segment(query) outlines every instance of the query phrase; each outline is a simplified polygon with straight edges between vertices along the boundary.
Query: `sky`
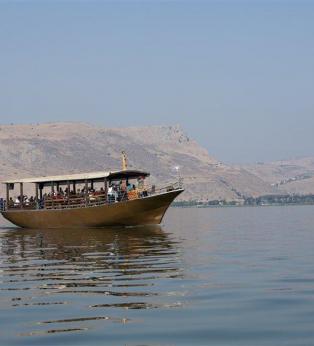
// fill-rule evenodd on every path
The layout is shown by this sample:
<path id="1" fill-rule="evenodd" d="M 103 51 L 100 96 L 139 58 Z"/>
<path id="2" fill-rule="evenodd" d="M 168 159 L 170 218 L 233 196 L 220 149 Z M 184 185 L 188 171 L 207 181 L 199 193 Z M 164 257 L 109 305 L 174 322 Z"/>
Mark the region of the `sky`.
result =
<path id="1" fill-rule="evenodd" d="M 209 154 L 226 163 L 243 163 L 267 161 L 314 155 L 314 1 L 162 1 L 46 1 L 0 1 L 0 124 L 69 121 L 87 122 L 106 127 L 180 124 L 186 133 L 207 149 Z"/>

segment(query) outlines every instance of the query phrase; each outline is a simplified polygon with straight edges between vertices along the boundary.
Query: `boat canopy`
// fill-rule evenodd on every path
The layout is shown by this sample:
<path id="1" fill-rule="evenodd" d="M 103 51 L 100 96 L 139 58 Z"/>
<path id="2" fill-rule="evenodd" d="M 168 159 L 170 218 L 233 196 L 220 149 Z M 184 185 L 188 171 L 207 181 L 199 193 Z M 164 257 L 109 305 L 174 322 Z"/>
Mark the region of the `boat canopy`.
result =
<path id="1" fill-rule="evenodd" d="M 134 170 L 122 170 L 118 171 L 110 171 L 108 172 L 104 171 L 83 173 L 66 175 L 49 176 L 26 178 L 9 180 L 1 182 L 5 184 L 24 183 L 37 183 L 43 186 L 49 186 L 53 183 L 66 184 L 69 182 L 84 183 L 87 179 L 88 181 L 101 182 L 105 180 L 103 179 L 112 180 L 129 179 L 141 177 L 146 177 L 150 175 L 150 173 L 144 171 Z"/>

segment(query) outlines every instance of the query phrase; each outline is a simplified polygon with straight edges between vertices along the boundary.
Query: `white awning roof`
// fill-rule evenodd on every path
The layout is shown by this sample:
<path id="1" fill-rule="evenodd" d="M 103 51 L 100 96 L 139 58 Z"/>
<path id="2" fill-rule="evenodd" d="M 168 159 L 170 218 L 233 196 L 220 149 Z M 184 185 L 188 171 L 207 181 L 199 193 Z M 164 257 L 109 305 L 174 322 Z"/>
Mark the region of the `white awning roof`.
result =
<path id="1" fill-rule="evenodd" d="M 73 174 L 67 175 L 47 176 L 26 178 L 18 179 L 18 178 L 10 180 L 5 181 L 1 182 L 5 184 L 24 183 L 41 183 L 45 185 L 50 185 L 52 182 L 65 183 L 69 181 L 84 182 L 85 180 L 89 180 L 100 181 L 105 178 L 112 179 L 130 178 L 134 177 L 143 176 L 149 176 L 149 173 L 147 172 L 136 170 L 125 170 L 123 171 L 113 171 L 105 172 L 107 171 L 92 172 Z"/>

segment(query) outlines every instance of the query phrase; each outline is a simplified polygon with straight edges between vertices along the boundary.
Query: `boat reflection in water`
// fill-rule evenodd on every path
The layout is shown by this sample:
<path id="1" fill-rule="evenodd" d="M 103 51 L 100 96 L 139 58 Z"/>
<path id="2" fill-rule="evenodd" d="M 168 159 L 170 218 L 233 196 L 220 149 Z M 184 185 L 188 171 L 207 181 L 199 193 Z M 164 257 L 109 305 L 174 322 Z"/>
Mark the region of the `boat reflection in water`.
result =
<path id="1" fill-rule="evenodd" d="M 1 300 L 6 302 L 6 320 L 4 324 L 15 324 L 18 335 L 50 334 L 65 332 L 81 331 L 103 327 L 104 320 L 124 324 L 138 318 L 135 309 L 161 309 L 181 306 L 181 292 L 173 292 L 173 287 L 178 287 L 178 281 L 183 275 L 179 250 L 180 243 L 159 226 L 142 226 L 137 228 L 128 228 L 84 229 L 36 230 L 18 229 L 0 233 L 1 251 Z"/>

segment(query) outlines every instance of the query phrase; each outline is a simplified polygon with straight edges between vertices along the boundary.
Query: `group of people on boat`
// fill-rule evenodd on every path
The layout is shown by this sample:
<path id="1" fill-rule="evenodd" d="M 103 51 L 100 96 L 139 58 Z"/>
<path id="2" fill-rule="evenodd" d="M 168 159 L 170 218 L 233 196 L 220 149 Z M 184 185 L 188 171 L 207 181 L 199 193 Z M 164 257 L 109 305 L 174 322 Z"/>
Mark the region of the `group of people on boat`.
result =
<path id="1" fill-rule="evenodd" d="M 126 181 L 122 181 L 121 180 L 119 184 L 112 183 L 109 185 L 108 192 L 108 201 L 109 203 L 122 201 L 125 200 L 130 200 L 138 198 L 147 196 L 148 194 L 147 190 L 144 185 L 144 180 L 140 179 L 138 179 L 137 184 L 131 184 L 130 182 Z"/>
<path id="2" fill-rule="evenodd" d="M 0 200 L 0 209 L 4 209 L 4 208 L 7 203 L 9 207 L 17 207 L 21 206 L 22 203 L 23 205 L 24 206 L 31 206 L 35 204 L 36 200 L 33 196 L 29 197 L 27 195 L 23 195 L 22 199 L 20 195 L 19 197 L 18 195 L 14 200 L 12 197 L 10 197 L 8 202 L 2 198 Z M 22 200 L 22 202 L 20 201 Z"/>
<path id="3" fill-rule="evenodd" d="M 132 184 L 127 180 L 122 180 L 119 182 L 110 182 L 108 187 L 105 191 L 104 186 L 99 189 L 94 189 L 93 185 L 89 187 L 84 187 L 81 189 L 71 190 L 67 187 L 63 190 L 61 186 L 54 191 L 48 193 L 44 193 L 41 198 L 36 199 L 36 197 L 23 195 L 22 199 L 19 195 L 14 200 L 11 196 L 7 204 L 11 208 L 18 208 L 22 206 L 28 208 L 34 208 L 37 204 L 40 209 L 44 208 L 48 208 L 55 204 L 60 206 L 68 204 L 75 205 L 85 203 L 87 200 L 89 204 L 98 203 L 96 202 L 111 203 L 125 201 L 148 196 L 148 191 L 144 183 L 144 177 L 139 177 L 136 182 Z M 0 209 L 3 210 L 6 203 L 3 199 L 0 202 Z"/>

